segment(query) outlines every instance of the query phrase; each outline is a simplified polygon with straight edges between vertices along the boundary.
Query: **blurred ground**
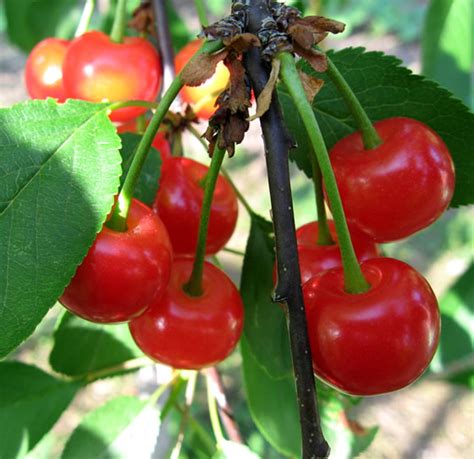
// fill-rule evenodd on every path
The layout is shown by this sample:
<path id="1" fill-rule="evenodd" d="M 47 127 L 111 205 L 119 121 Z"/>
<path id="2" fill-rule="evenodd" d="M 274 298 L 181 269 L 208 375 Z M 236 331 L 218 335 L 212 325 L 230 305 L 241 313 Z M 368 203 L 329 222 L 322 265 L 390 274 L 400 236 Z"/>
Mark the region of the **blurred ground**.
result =
<path id="1" fill-rule="evenodd" d="M 468 391 L 460 387 L 427 378 L 410 388 L 394 394 L 366 399 L 352 411 L 351 416 L 365 426 L 380 425 L 380 431 L 371 447 L 361 457 L 368 459 L 455 459 L 474 458 L 474 399 Z M 396 251 L 399 257 L 413 264 L 427 275 L 438 294 L 442 293 L 452 280 L 466 267 L 467 261 L 473 254 L 466 253 L 465 245 L 460 249 L 455 247 L 446 255 L 438 258 L 436 250 L 445 236 L 447 228 L 466 218 L 472 220 L 474 214 L 472 210 L 451 211 L 431 228 L 404 246 L 409 248 L 405 250 L 398 243 L 388 248 L 389 253 Z M 144 390 L 154 383 L 154 373 L 150 370 L 145 370 L 135 376 L 97 382 L 81 392 L 70 409 L 54 429 L 54 444 L 45 445 L 34 457 L 57 457 L 61 450 L 64 439 L 79 422 L 83 414 L 119 394 L 134 394 Z M 269 202 L 261 141 L 257 123 L 253 123 L 249 135 L 233 161 L 226 164 L 237 184 L 242 186 L 251 205 L 264 216 L 269 216 Z M 22 73 L 25 57 L 15 49 L 8 45 L 4 37 L 0 37 L 0 106 L 6 106 L 27 99 L 23 84 Z M 364 46 L 370 49 L 378 49 L 398 56 L 415 71 L 419 70 L 419 50 L 415 44 L 402 45 L 394 35 L 373 38 L 359 31 L 350 37 L 330 43 L 326 47 Z M 57 308 L 50 313 L 47 321 L 28 343 L 20 349 L 18 356 L 25 361 L 47 368 L 47 354 L 49 350 L 49 340 L 58 312 Z M 292 168 L 297 225 L 313 219 L 313 206 L 311 186 L 299 171 Z M 248 219 L 242 208 L 237 232 L 227 246 L 244 250 L 249 224 Z M 241 258 L 225 253 L 218 257 L 237 283 Z M 205 157 L 199 145 L 192 139 L 186 139 L 190 155 L 205 161 Z M 241 393 L 240 381 L 228 381 L 231 391 Z M 236 356 L 233 361 L 238 364 Z"/>

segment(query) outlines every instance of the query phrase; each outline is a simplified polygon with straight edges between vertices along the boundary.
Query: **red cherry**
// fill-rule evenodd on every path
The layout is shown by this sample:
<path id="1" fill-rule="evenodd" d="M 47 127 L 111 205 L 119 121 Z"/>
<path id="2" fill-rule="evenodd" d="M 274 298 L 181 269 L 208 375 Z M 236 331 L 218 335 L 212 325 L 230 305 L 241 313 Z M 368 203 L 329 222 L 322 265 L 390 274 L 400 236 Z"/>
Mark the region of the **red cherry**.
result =
<path id="1" fill-rule="evenodd" d="M 143 314 L 130 322 L 130 331 L 135 341 L 142 351 L 151 358 L 176 368 L 197 369 L 217 364 L 228 356 L 235 347 L 241 335 L 243 324 L 243 306 L 239 292 L 225 273 L 208 262 L 204 263 L 203 284 L 203 295 L 194 298 L 183 291 L 183 285 L 187 282 L 192 271 L 193 263 L 192 258 L 179 258 L 174 261 L 170 282 L 163 297 L 157 301 Z"/>
<path id="2" fill-rule="evenodd" d="M 446 210 L 453 195 L 455 183 L 454 168 L 450 154 L 442 139 L 427 126 L 415 120 L 407 118 L 389 118 L 373 124 L 384 143 L 370 151 L 364 149 L 360 133 L 356 132 L 338 142 L 333 148 L 330 155 L 347 218 L 378 242 L 394 241 L 408 236 L 430 225 Z"/>
<path id="3" fill-rule="evenodd" d="M 27 59 L 25 69 L 25 81 L 27 90 L 31 98 L 36 99 L 44 99 L 48 97 L 56 98 L 60 103 L 66 99 L 63 86 L 62 67 L 66 52 L 71 42 L 66 40 L 55 38 L 46 38 L 37 44 L 33 49 Z"/>
<path id="4" fill-rule="evenodd" d="M 219 62 L 216 67 L 216 70 L 212 77 L 198 87 L 185 86 L 181 91 L 181 96 L 184 102 L 189 103 L 195 110 L 197 116 L 207 121 L 212 116 L 216 109 L 215 104 L 218 96 L 226 87 L 228 83 L 230 74 L 229 71 L 223 62 Z M 179 51 L 175 58 L 175 62 L 176 72 L 179 73 L 198 50 L 202 44 L 203 39 L 197 39 L 190 42 Z"/>
<path id="5" fill-rule="evenodd" d="M 302 283 L 304 283 L 314 276 L 325 270 L 343 266 L 339 247 L 337 244 L 337 236 L 334 223 L 333 221 L 328 221 L 330 232 L 333 238 L 336 243 L 331 245 L 317 245 L 318 231 L 318 222 L 314 221 L 306 224 L 299 228 L 296 232 L 298 247 L 298 251 Z M 379 252 L 376 244 L 365 234 L 355 228 L 350 228 L 351 238 L 358 260 L 363 261 L 380 256 Z"/>
<path id="6" fill-rule="evenodd" d="M 168 160 L 160 179 L 160 187 L 155 200 L 153 208 L 159 215 L 169 232 L 174 253 L 182 255 L 194 255 L 196 248 L 199 223 L 204 191 L 202 183 L 209 169 L 205 166 L 189 158 L 175 157 Z M 238 214 L 237 198 L 231 186 L 225 178 L 220 175 L 217 181 L 211 209 L 206 249 L 206 254 L 213 254 L 220 250 L 230 238 L 235 228 Z"/>
<path id="7" fill-rule="evenodd" d="M 172 249 L 166 229 L 158 217 L 144 204 L 134 198 L 127 221 L 128 229 L 123 232 L 118 232 L 104 226 L 83 262 L 79 267 L 71 282 L 64 292 L 60 300 L 65 307 L 75 314 L 87 320 L 100 323 L 124 322 L 140 314 L 163 294 L 169 280 L 172 261 Z"/>
<path id="8" fill-rule="evenodd" d="M 153 140 L 152 145 L 155 148 L 160 152 L 161 159 L 163 163 L 172 156 L 170 144 L 169 143 L 164 132 L 162 131 L 158 131 Z M 136 120 L 117 126 L 117 131 L 119 134 L 127 132 L 137 133 Z"/>
<path id="9" fill-rule="evenodd" d="M 315 374 L 320 378 L 346 393 L 363 396 L 380 394 L 400 389 L 415 381 L 427 367 L 433 356 L 439 340 L 440 316 L 436 298 L 427 281 L 410 266 L 398 260 L 387 258 L 376 258 L 361 263 L 362 270 L 371 286 L 370 290 L 361 294 L 350 294 L 344 291 L 343 268 L 337 268 L 324 272 L 308 281 L 303 288 Z"/>
<path id="10" fill-rule="evenodd" d="M 63 68 L 63 77 L 65 92 L 68 97 L 98 102 L 103 100 L 114 101 L 139 99 L 149 101 L 154 101 L 158 93 L 162 78 L 161 61 L 154 47 L 145 39 L 137 37 L 126 37 L 123 43 L 114 43 L 108 36 L 101 32 L 93 31 L 84 34 L 73 41 L 65 57 Z M 147 108 L 139 107 L 128 107 L 114 111 L 109 117 L 114 121 L 128 121 L 145 112 Z"/>

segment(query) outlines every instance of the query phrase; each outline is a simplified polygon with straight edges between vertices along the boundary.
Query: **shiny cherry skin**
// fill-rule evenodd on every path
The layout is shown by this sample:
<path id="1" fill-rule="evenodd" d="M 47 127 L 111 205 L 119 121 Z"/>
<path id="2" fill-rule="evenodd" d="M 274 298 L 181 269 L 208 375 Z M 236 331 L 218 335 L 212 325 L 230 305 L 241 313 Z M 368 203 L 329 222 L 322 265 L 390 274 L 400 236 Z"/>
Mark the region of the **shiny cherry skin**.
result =
<path id="1" fill-rule="evenodd" d="M 94 30 L 76 38 L 71 44 L 65 58 L 63 68 L 63 76 L 64 86 L 67 97 L 95 102 L 103 101 L 136 100 L 154 101 L 160 88 L 162 77 L 161 61 L 153 45 L 143 38 L 135 37 L 125 37 L 123 43 L 115 43 L 105 34 Z M 130 120 L 145 112 L 147 108 L 139 107 L 128 107 L 114 111 L 110 116 L 112 121 L 122 122 Z"/>
<path id="2" fill-rule="evenodd" d="M 343 266 L 339 247 L 337 243 L 337 238 L 334 222 L 328 220 L 329 229 L 333 239 L 336 243 L 331 245 L 317 245 L 318 231 L 318 222 L 314 221 L 306 224 L 299 228 L 296 232 L 297 241 L 302 283 L 304 283 L 314 276 L 325 270 Z M 379 252 L 377 246 L 372 239 L 360 231 L 355 227 L 350 229 L 352 243 L 357 257 L 359 261 L 364 261 L 369 259 L 379 257 Z"/>
<path id="3" fill-rule="evenodd" d="M 172 156 L 170 144 L 165 135 L 164 131 L 158 131 L 153 140 L 152 146 L 159 151 L 161 158 L 163 163 Z M 117 126 L 117 131 L 119 134 L 127 132 L 137 133 L 136 120 Z"/>
<path id="4" fill-rule="evenodd" d="M 61 303 L 73 313 L 89 321 L 100 323 L 111 323 L 128 321 L 142 313 L 151 304 L 162 296 L 170 277 L 172 261 L 172 249 L 166 229 L 160 220 L 147 205 L 133 199 L 127 222 L 129 228 L 123 232 L 118 232 L 104 226 L 93 245 L 60 299 Z"/>
<path id="5" fill-rule="evenodd" d="M 196 87 L 186 86 L 181 90 L 181 96 L 183 101 L 191 105 L 195 111 L 197 116 L 207 121 L 212 116 L 216 109 L 215 104 L 218 96 L 226 87 L 229 81 L 230 74 L 229 71 L 223 62 L 219 62 L 216 67 L 216 71 L 213 76 L 201 85 Z M 182 48 L 177 54 L 175 58 L 175 65 L 176 71 L 178 74 L 199 49 L 203 41 L 202 39 L 197 39 L 192 41 Z M 209 96 L 216 93 L 214 97 Z"/>
<path id="6" fill-rule="evenodd" d="M 25 69 L 25 82 L 27 90 L 31 98 L 36 99 L 43 99 L 50 97 L 57 99 L 60 103 L 66 99 L 63 86 L 62 67 L 63 63 L 70 41 L 56 38 L 46 38 L 37 44 L 30 53 L 27 59 Z"/>
<path id="7" fill-rule="evenodd" d="M 415 381 L 425 370 L 433 357 L 439 340 L 440 326 L 440 315 L 436 298 L 429 284 L 415 269 L 403 262 L 389 258 L 376 258 L 361 263 L 362 270 L 371 286 L 370 290 L 361 294 L 350 294 L 344 291 L 342 268 L 336 268 L 322 273 L 309 280 L 303 287 L 314 370 L 317 376 L 331 385 L 349 394 L 363 396 L 376 395 L 400 389 Z"/>
<path id="8" fill-rule="evenodd" d="M 162 171 L 159 189 L 153 207 L 160 217 L 168 230 L 173 248 L 174 253 L 178 255 L 194 255 L 196 248 L 200 216 L 204 192 L 202 182 L 209 169 L 205 166 L 189 158 L 174 157 L 168 160 Z M 213 254 L 222 249 L 232 235 L 236 225 L 238 213 L 237 196 L 229 183 L 221 174 L 217 181 L 211 208 L 206 249 L 206 254 Z"/>
<path id="9" fill-rule="evenodd" d="M 440 137 L 427 126 L 413 119 L 398 117 L 383 120 L 373 124 L 384 143 L 372 150 L 365 150 L 359 132 L 352 134 L 338 142 L 331 151 L 330 157 L 348 221 L 357 226 L 378 242 L 388 242 L 404 238 L 430 225 L 447 209 L 453 195 L 455 183 L 454 167 L 449 151 Z"/>
<path id="10" fill-rule="evenodd" d="M 139 348 L 151 358 L 175 368 L 186 369 L 198 369 L 216 364 L 224 359 L 232 352 L 239 340 L 243 325 L 243 305 L 239 292 L 227 275 L 212 264 L 205 262 L 203 277 L 203 294 L 198 297 L 189 296 L 183 289 L 183 285 L 187 282 L 192 271 L 193 258 L 176 258 L 173 264 L 170 282 L 163 297 L 157 301 L 143 314 L 129 323 L 130 331 Z"/>

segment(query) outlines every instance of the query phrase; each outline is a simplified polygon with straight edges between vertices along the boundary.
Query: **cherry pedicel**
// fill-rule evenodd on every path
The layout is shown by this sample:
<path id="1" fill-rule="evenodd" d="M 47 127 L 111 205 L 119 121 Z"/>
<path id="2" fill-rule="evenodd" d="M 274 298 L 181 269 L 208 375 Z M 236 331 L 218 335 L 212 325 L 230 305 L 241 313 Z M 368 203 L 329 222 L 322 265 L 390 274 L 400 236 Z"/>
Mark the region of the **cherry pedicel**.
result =
<path id="1" fill-rule="evenodd" d="M 180 93 L 183 101 L 189 103 L 194 109 L 198 117 L 208 120 L 212 116 L 216 109 L 215 104 L 218 96 L 226 87 L 228 83 L 230 75 L 229 71 L 223 62 L 218 62 L 214 75 L 198 87 L 184 86 Z M 180 72 L 188 62 L 196 53 L 203 43 L 203 39 L 197 39 L 192 41 L 182 48 L 176 56 L 175 61 L 176 73 Z"/>
<path id="2" fill-rule="evenodd" d="M 153 207 L 160 217 L 168 230 L 175 255 L 195 255 L 200 217 L 204 192 L 203 183 L 209 168 L 189 158 L 174 157 L 168 160 L 160 178 L 160 186 Z M 206 246 L 206 254 L 212 254 L 222 249 L 232 235 L 237 221 L 238 211 L 237 197 L 231 186 L 223 176 L 219 175 L 214 193 L 211 209 Z"/>
<path id="3" fill-rule="evenodd" d="M 56 98 L 59 102 L 63 102 L 66 98 L 63 86 L 63 79 L 62 66 L 70 41 L 56 38 L 46 38 L 37 44 L 33 49 L 27 59 L 25 69 L 25 82 L 27 90 L 31 98 L 36 99 L 44 99 L 48 97 Z"/>
<path id="4" fill-rule="evenodd" d="M 317 244 L 318 232 L 318 222 L 314 221 L 306 224 L 299 228 L 296 233 L 302 284 L 312 277 L 323 271 L 337 267 L 341 267 L 342 263 L 340 249 L 337 243 L 337 236 L 334 223 L 333 221 L 328 221 L 329 229 L 332 237 L 335 243 L 330 245 L 321 245 Z M 377 247 L 373 240 L 356 228 L 350 229 L 352 243 L 357 257 L 359 261 L 364 261 L 369 259 L 378 257 L 380 255 Z"/>
<path id="5" fill-rule="evenodd" d="M 140 314 L 163 294 L 169 280 L 172 261 L 172 249 L 166 229 L 158 217 L 144 204 L 134 198 L 127 221 L 128 229 L 123 232 L 118 232 L 104 226 L 86 257 L 60 299 L 61 303 L 73 313 L 87 320 L 102 323 L 125 322 Z"/>
<path id="6" fill-rule="evenodd" d="M 101 32 L 93 31 L 84 34 L 73 41 L 65 57 L 63 69 L 63 76 L 64 86 L 67 97 L 87 100 L 95 102 L 137 100 L 154 101 L 160 88 L 162 77 L 161 61 L 154 47 L 147 40 L 137 37 L 125 37 L 123 43 L 114 43 L 108 36 Z M 110 116 L 111 120 L 121 122 L 130 120 L 145 112 L 147 108 L 139 107 L 126 107 L 114 111 Z"/>
<path id="7" fill-rule="evenodd" d="M 361 268 L 371 287 L 366 293 L 350 294 L 344 291 L 343 269 L 339 268 L 326 271 L 308 281 L 303 288 L 314 369 L 317 376 L 342 391 L 354 395 L 366 396 L 380 394 L 401 389 L 416 380 L 428 366 L 435 352 L 439 340 L 440 316 L 436 297 L 426 280 L 413 268 L 398 260 L 387 258 L 376 258 L 362 263 Z"/>
<path id="8" fill-rule="evenodd" d="M 238 290 L 224 272 L 205 261 L 202 282 L 203 293 L 199 296 L 191 296 L 183 290 L 183 286 L 188 280 L 193 267 L 193 258 L 178 258 L 173 263 L 171 279 L 163 297 L 157 301 L 143 314 L 130 322 L 130 331 L 137 344 L 144 353 L 153 359 L 176 368 L 189 369 L 198 369 L 216 364 L 226 358 L 234 349 L 241 335 L 243 324 L 243 304 Z"/>
<path id="9" fill-rule="evenodd" d="M 386 119 L 373 124 L 382 140 L 382 144 L 371 150 L 365 150 L 360 133 L 356 132 L 338 142 L 332 149 L 330 157 L 348 221 L 360 228 L 378 242 L 388 242 L 406 237 L 430 225 L 447 209 L 453 194 L 455 183 L 454 168 L 450 153 L 441 138 L 433 131 L 422 123 L 412 119 L 399 117 Z"/>

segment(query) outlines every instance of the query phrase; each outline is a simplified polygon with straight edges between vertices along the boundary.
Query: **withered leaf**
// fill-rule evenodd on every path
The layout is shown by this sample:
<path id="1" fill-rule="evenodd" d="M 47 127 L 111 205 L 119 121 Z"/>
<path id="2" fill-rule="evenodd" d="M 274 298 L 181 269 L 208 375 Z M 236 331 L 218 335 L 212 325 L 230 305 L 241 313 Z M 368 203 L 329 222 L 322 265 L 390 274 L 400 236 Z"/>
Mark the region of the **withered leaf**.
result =
<path id="1" fill-rule="evenodd" d="M 193 56 L 183 69 L 181 73 L 181 77 L 184 84 L 190 86 L 199 86 L 207 80 L 212 77 L 215 72 L 217 64 L 224 59 L 225 59 L 229 52 L 226 48 L 214 54 L 201 54 Z"/>
<path id="2" fill-rule="evenodd" d="M 298 72 L 302 84 L 306 94 L 307 99 L 311 103 L 316 95 L 320 90 L 324 84 L 324 80 L 319 79 L 308 74 L 300 70 Z"/>
<path id="3" fill-rule="evenodd" d="M 249 33 L 243 33 L 232 37 L 223 39 L 223 43 L 227 48 L 231 48 L 235 53 L 240 54 L 247 51 L 253 47 L 260 47 L 261 43 L 259 39 L 256 35 Z"/>
<path id="4" fill-rule="evenodd" d="M 295 52 L 308 61 L 310 65 L 314 68 L 315 71 L 320 72 L 325 72 L 327 69 L 327 59 L 325 54 L 321 52 L 314 49 L 305 49 L 300 46 L 295 42 L 294 47 Z"/>
<path id="5" fill-rule="evenodd" d="M 257 102 L 257 109 L 255 114 L 249 118 L 249 121 L 252 121 L 260 117 L 269 109 L 272 99 L 274 89 L 278 79 L 280 67 L 280 59 L 273 59 L 272 64 L 272 69 L 268 80 L 264 88 L 258 97 Z"/>

